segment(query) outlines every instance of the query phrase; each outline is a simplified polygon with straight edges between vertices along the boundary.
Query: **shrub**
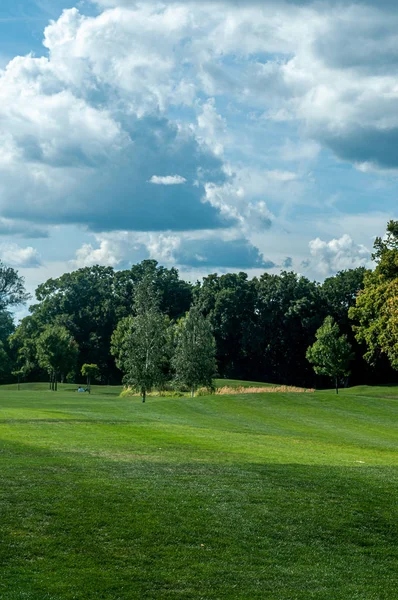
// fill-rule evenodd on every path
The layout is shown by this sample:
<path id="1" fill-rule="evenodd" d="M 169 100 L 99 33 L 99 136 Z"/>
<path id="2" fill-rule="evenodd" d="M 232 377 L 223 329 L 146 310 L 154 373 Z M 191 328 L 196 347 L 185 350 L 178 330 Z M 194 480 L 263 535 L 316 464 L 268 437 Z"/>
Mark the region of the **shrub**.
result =
<path id="1" fill-rule="evenodd" d="M 215 393 L 215 388 L 203 387 L 199 388 L 198 388 L 195 394 L 196 397 L 200 397 L 212 395 Z"/>

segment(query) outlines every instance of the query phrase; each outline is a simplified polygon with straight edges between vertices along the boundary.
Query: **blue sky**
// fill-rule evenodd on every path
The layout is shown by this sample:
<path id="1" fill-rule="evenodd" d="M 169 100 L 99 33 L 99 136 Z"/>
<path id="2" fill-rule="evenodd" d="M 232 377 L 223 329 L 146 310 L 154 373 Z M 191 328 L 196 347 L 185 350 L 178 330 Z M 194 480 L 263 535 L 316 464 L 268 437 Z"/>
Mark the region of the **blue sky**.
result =
<path id="1" fill-rule="evenodd" d="M 398 134 L 398 10 L 391 1 L 354 3 L 268 0 L 239 2 L 224 0 L 205 2 L 106 0 L 77 2 L 58 0 L 2 0 L 0 16 L 0 258 L 23 273 L 31 292 L 38 283 L 68 270 L 99 263 L 121 268 L 150 256 L 166 266 L 176 265 L 184 277 L 194 280 L 207 273 L 246 269 L 252 276 L 265 270 L 275 274 L 287 266 L 318 281 L 346 267 L 371 266 L 370 255 L 374 237 L 383 234 L 388 219 L 397 218 Z"/>

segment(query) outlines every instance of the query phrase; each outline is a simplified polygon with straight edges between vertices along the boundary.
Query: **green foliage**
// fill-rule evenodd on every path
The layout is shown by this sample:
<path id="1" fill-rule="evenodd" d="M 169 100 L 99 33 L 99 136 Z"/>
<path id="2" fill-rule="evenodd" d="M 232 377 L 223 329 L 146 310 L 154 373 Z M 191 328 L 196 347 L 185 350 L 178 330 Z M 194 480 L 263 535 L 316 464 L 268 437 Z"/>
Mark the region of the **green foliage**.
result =
<path id="1" fill-rule="evenodd" d="M 98 380 L 100 377 L 101 372 L 97 364 L 90 364 L 86 363 L 82 366 L 81 370 L 81 374 L 87 378 L 87 384 L 89 392 L 90 392 L 91 380 Z"/>
<path id="2" fill-rule="evenodd" d="M 145 402 L 147 393 L 155 386 L 161 386 L 167 377 L 167 366 L 170 350 L 170 330 L 168 317 L 161 313 L 159 309 L 160 298 L 153 281 L 149 276 L 136 285 L 134 308 L 136 316 L 127 318 L 120 323 L 112 339 L 112 350 L 115 354 L 117 365 L 125 372 L 124 381 L 126 385 L 140 390 L 143 402 Z"/>
<path id="3" fill-rule="evenodd" d="M 89 377 L 95 380 L 100 378 L 100 371 L 98 365 L 94 364 L 88 364 L 86 363 L 82 366 L 81 371 L 81 375 Z"/>
<path id="4" fill-rule="evenodd" d="M 20 323 L 16 330 L 9 338 L 10 349 L 14 356 L 14 374 L 20 377 L 26 378 L 26 376 L 38 366 L 37 355 L 37 340 L 43 328 L 35 317 L 31 316 L 26 316 Z"/>
<path id="5" fill-rule="evenodd" d="M 312 346 L 308 348 L 306 355 L 308 361 L 313 364 L 314 371 L 320 375 L 325 375 L 335 380 L 336 392 L 338 392 L 338 386 L 341 378 L 350 375 L 349 366 L 354 357 L 352 352 L 352 348 L 347 339 L 346 335 L 340 335 L 339 325 L 334 322 L 333 318 L 328 316 L 321 327 L 316 331 L 316 341 Z"/>
<path id="6" fill-rule="evenodd" d="M 60 325 L 66 327 L 79 345 L 78 370 L 86 363 L 94 363 L 98 365 L 105 380 L 118 380 L 120 375 L 115 368 L 115 363 L 111 351 L 111 336 L 122 319 L 135 314 L 133 299 L 138 284 L 144 279 L 151 279 L 159 297 L 159 309 L 172 318 L 177 318 L 185 313 L 189 308 L 192 296 L 191 285 L 179 279 L 178 271 L 158 266 L 156 261 L 148 260 L 132 266 L 130 270 L 116 272 L 110 267 L 95 266 L 82 268 L 71 273 L 67 273 L 56 279 L 50 279 L 37 288 L 36 295 L 38 302 L 31 309 L 35 319 L 42 325 Z"/>
<path id="7" fill-rule="evenodd" d="M 66 375 L 75 367 L 78 355 L 78 345 L 66 328 L 59 326 L 46 326 L 38 338 L 36 343 L 38 364 L 47 371 L 52 379 L 53 384 L 52 389 L 57 389 L 57 384 L 59 375 Z"/>
<path id="8" fill-rule="evenodd" d="M 172 363 L 176 373 L 175 377 L 177 382 L 184 384 L 190 388 L 194 397 L 195 389 L 199 386 L 213 387 L 213 380 L 216 370 L 216 362 L 215 358 L 216 350 L 216 346 L 210 322 L 202 314 L 200 310 L 197 306 L 193 306 L 185 318 L 178 323 L 176 334 L 176 348 Z"/>
<path id="9" fill-rule="evenodd" d="M 25 303 L 31 297 L 25 290 L 24 278 L 18 275 L 18 273 L 15 269 L 5 266 L 0 260 L 0 311 L 4 310 L 8 307 L 16 306 Z"/>
<path id="10" fill-rule="evenodd" d="M 397 319 L 398 297 L 398 221 L 389 221 L 385 239 L 377 238 L 374 245 L 374 251 L 373 258 L 378 262 L 375 271 L 366 273 L 363 291 L 358 295 L 355 306 L 349 310 L 349 315 L 354 323 L 353 327 L 358 341 L 366 346 L 365 359 L 373 366 L 377 365 L 380 357 L 386 355 L 393 369 L 398 369 L 398 334 Z"/>
<path id="11" fill-rule="evenodd" d="M 256 343 L 258 347 L 256 354 L 261 368 L 254 378 L 271 382 L 305 386 L 307 382 L 311 380 L 311 370 L 305 357 L 307 348 L 313 340 L 316 331 L 322 323 L 325 317 L 325 305 L 318 285 L 292 272 L 284 272 L 280 275 L 263 274 L 256 283 L 258 297 L 256 309 L 258 322 Z"/>
<path id="12" fill-rule="evenodd" d="M 320 289 L 323 300 L 327 308 L 327 312 L 338 322 L 341 329 L 348 334 L 351 330 L 351 325 L 349 321 L 348 312 L 351 307 L 354 306 L 359 293 L 363 289 L 365 275 L 369 272 L 363 267 L 341 271 L 332 277 L 325 279 Z"/>
<path id="13" fill-rule="evenodd" d="M 212 274 L 204 278 L 201 286 L 197 286 L 195 290 L 195 302 L 203 314 L 209 318 L 216 341 L 218 370 L 222 376 L 243 378 L 249 375 L 256 360 L 256 329 L 257 317 L 255 312 L 256 306 L 256 289 L 254 281 L 250 281 L 246 273 L 242 272 L 238 274 L 228 274 L 220 276 Z"/>

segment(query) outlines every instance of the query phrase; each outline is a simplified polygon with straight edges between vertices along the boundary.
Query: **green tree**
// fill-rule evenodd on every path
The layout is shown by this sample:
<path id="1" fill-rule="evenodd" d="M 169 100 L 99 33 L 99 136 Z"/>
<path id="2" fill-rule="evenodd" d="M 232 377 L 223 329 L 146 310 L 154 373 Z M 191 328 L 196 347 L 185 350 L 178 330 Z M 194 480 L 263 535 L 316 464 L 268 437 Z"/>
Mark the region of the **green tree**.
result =
<path id="1" fill-rule="evenodd" d="M 327 316 L 328 315 L 332 316 L 338 324 L 341 332 L 347 335 L 348 340 L 352 346 L 355 358 L 351 364 L 351 372 L 350 379 L 357 383 L 364 383 L 364 372 L 367 372 L 367 378 L 373 378 L 372 372 L 368 369 L 363 356 L 363 348 L 356 339 L 352 327 L 352 322 L 349 317 L 349 311 L 351 307 L 355 306 L 356 300 L 364 285 L 364 278 L 368 271 L 363 267 L 353 269 L 345 270 L 339 272 L 335 275 L 326 279 L 320 287 L 321 294 Z"/>
<path id="2" fill-rule="evenodd" d="M 213 383 L 213 378 L 216 371 L 216 345 L 209 320 L 204 317 L 197 306 L 192 306 L 186 317 L 181 319 L 177 326 L 175 354 L 172 361 L 176 375 L 176 380 L 191 388 L 191 394 L 193 398 L 196 388 L 201 385 L 208 387 L 212 387 Z"/>
<path id="3" fill-rule="evenodd" d="M 81 369 L 81 374 L 86 377 L 87 381 L 87 388 L 89 392 L 90 394 L 91 392 L 91 379 L 95 380 L 100 378 L 100 370 L 97 364 L 92 364 L 84 363 Z"/>
<path id="4" fill-rule="evenodd" d="M 306 355 L 307 359 L 313 366 L 315 372 L 320 375 L 325 375 L 333 379 L 335 384 L 336 392 L 338 394 L 339 383 L 342 378 L 349 375 L 349 366 L 354 357 L 352 352 L 352 348 L 345 335 L 340 335 L 339 325 L 333 321 L 332 317 L 328 316 L 321 327 L 316 331 L 316 341 L 312 346 L 308 348 Z"/>
<path id="5" fill-rule="evenodd" d="M 257 300 L 256 309 L 257 320 L 256 335 L 254 339 L 256 347 L 258 370 L 255 380 L 297 385 L 307 385 L 314 376 L 306 358 L 307 349 L 314 339 L 315 333 L 327 315 L 319 287 L 316 283 L 309 280 L 292 272 L 283 272 L 279 275 L 264 274 L 256 281 L 257 291 Z"/>
<path id="6" fill-rule="evenodd" d="M 364 280 L 367 270 L 363 267 L 357 267 L 359 268 L 340 271 L 335 275 L 326 279 L 323 283 L 320 288 L 322 298 L 327 308 L 328 314 L 332 316 L 338 322 L 341 329 L 347 334 L 351 330 L 351 324 L 348 316 L 348 312 L 351 307 L 355 305 L 356 299 L 359 293 L 364 288 Z"/>
<path id="7" fill-rule="evenodd" d="M 373 258 L 377 264 L 375 270 L 366 274 L 364 281 L 364 289 L 358 295 L 355 306 L 350 309 L 349 314 L 354 323 L 353 327 L 358 342 L 363 343 L 366 347 L 365 358 L 370 365 L 374 366 L 378 365 L 383 356 L 387 358 L 394 369 L 398 369 L 398 332 L 397 325 L 398 293 L 398 221 L 389 221 L 387 228 L 387 234 L 383 239 L 379 237 L 375 241 Z"/>
<path id="8" fill-rule="evenodd" d="M 33 315 L 41 325 L 61 325 L 67 328 L 79 345 L 78 369 L 79 373 L 83 364 L 97 364 L 104 380 L 120 380 L 120 374 L 115 367 L 115 362 L 110 349 L 112 335 L 121 319 L 135 315 L 134 296 L 137 285 L 144 279 L 151 279 L 159 297 L 159 310 L 173 318 L 178 318 L 189 309 L 192 296 L 192 285 L 180 280 L 177 269 L 167 269 L 158 265 L 156 261 L 147 260 L 126 270 L 116 272 L 110 267 L 98 266 L 86 267 L 63 275 L 56 279 L 50 279 L 39 286 L 36 291 L 37 302 L 31 309 Z"/>
<path id="9" fill-rule="evenodd" d="M 30 298 L 30 294 L 25 291 L 24 278 L 18 275 L 18 273 L 15 269 L 5 266 L 0 260 L 0 310 L 4 310 L 8 307 L 15 306 L 25 303 Z"/>
<path id="10" fill-rule="evenodd" d="M 160 299 L 154 281 L 147 277 L 137 284 L 135 292 L 134 308 L 135 316 L 127 318 L 120 323 L 112 338 L 112 350 L 116 358 L 117 365 L 125 372 L 124 383 L 140 391 L 144 403 L 148 392 L 155 386 L 161 386 L 165 379 L 165 364 L 167 363 L 169 343 L 169 319 L 159 309 Z"/>
<path id="11" fill-rule="evenodd" d="M 79 352 L 77 364 L 77 373 L 81 370 L 82 364 L 97 364 L 103 374 L 112 379 L 116 376 L 114 362 L 110 354 L 110 339 L 118 321 L 119 302 L 115 289 L 115 271 L 110 267 L 95 266 L 83 268 L 73 272 L 64 274 L 56 279 L 50 279 L 36 288 L 36 295 L 38 303 L 31 307 L 32 314 L 42 327 L 49 325 L 65 327 L 76 341 L 79 347 Z"/>
<path id="12" fill-rule="evenodd" d="M 212 326 L 216 342 L 218 370 L 221 376 L 240 379 L 250 379 L 257 367 L 258 361 L 256 338 L 256 328 L 258 320 L 256 309 L 257 294 L 255 282 L 249 279 L 246 273 L 241 272 L 237 274 L 227 274 L 220 276 L 212 274 L 204 278 L 202 283 L 197 285 L 194 292 L 195 302 L 204 316 L 208 317 Z"/>
<path id="13" fill-rule="evenodd" d="M 15 331 L 9 338 L 9 345 L 13 357 L 14 369 L 14 373 L 20 380 L 21 376 L 25 379 L 28 374 L 36 369 L 38 372 L 39 368 L 37 357 L 37 351 L 36 342 L 43 328 L 35 317 L 31 316 L 26 316 L 19 324 Z"/>
<path id="14" fill-rule="evenodd" d="M 51 389 L 56 391 L 59 377 L 64 376 L 75 367 L 78 355 L 78 346 L 76 342 L 65 327 L 59 326 L 46 326 L 38 338 L 36 344 L 38 364 L 49 373 Z"/>

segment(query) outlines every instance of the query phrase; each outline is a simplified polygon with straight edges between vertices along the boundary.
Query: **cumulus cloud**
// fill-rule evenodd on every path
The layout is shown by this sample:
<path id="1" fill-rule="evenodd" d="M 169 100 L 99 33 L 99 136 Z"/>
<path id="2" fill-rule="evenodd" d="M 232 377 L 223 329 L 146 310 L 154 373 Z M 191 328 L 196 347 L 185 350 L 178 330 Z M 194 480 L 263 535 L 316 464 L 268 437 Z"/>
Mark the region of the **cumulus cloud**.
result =
<path id="1" fill-rule="evenodd" d="M 76 252 L 76 256 L 72 263 L 73 267 L 78 268 L 87 267 L 97 265 L 110 266 L 114 268 L 122 268 L 127 267 L 132 264 L 144 260 L 148 255 L 146 246 L 133 240 L 129 240 L 128 232 L 119 232 L 112 237 L 97 236 L 98 247 L 96 248 L 91 244 L 87 243 L 82 245 Z"/>
<path id="2" fill-rule="evenodd" d="M 180 185 L 186 183 L 187 180 L 183 177 L 179 175 L 169 176 L 157 176 L 153 175 L 149 181 L 153 184 L 158 185 Z"/>
<path id="3" fill-rule="evenodd" d="M 333 239 L 328 242 L 317 238 L 309 242 L 309 246 L 312 259 L 307 267 L 311 264 L 312 268 L 321 275 L 325 277 L 333 274 L 341 270 L 350 269 L 362 266 L 370 267 L 371 263 L 370 252 L 364 245 L 356 244 L 347 233 L 338 239 Z"/>
<path id="4" fill-rule="evenodd" d="M 36 268 L 41 266 L 41 259 L 37 250 L 30 246 L 25 248 L 21 247 L 16 244 L 0 244 L 0 259 L 7 265 L 16 268 Z"/>
<path id="5" fill-rule="evenodd" d="M 256 269 L 271 269 L 276 266 L 273 261 L 264 258 L 259 249 L 246 239 L 228 236 L 222 237 L 209 233 L 197 234 L 195 238 L 188 234 L 152 233 L 144 234 L 129 232 L 115 232 L 95 235 L 97 247 L 86 243 L 77 251 L 73 265 L 79 267 L 97 264 L 112 266 L 116 268 L 123 268 L 146 258 L 152 258 L 165 265 L 174 265 L 183 268 L 203 269 L 203 273 L 210 268 Z"/>
<path id="6" fill-rule="evenodd" d="M 151 230 L 216 228 L 230 225 L 216 208 L 205 202 L 205 185 L 209 182 L 220 184 L 225 180 L 222 162 L 210 149 L 202 146 L 192 130 L 167 117 L 163 110 L 167 96 L 176 90 L 167 66 L 174 67 L 173 51 L 174 37 L 185 30 L 186 10 L 176 7 L 164 12 L 144 9 L 126 14 L 117 9 L 94 18 L 83 17 L 76 9 L 65 11 L 59 20 L 46 28 L 45 43 L 49 51 L 49 58 L 19 57 L 13 60 L 0 75 L 1 175 L 0 191 L 2 215 L 10 219 L 27 219 L 34 222 L 86 224 L 93 230 L 128 228 L 132 230 Z M 147 182 L 158 171 L 169 173 L 179 172 L 179 179 L 152 180 L 164 184 L 193 182 L 178 193 L 169 191 L 163 184 L 156 192 Z M 161 32 L 169 35 L 163 46 Z M 157 66 L 163 78 L 158 77 Z"/>
<path id="7" fill-rule="evenodd" d="M 47 224 L 81 224 L 100 235 L 94 244 L 84 244 L 76 258 L 77 264 L 122 264 L 126 256 L 163 255 L 181 264 L 246 268 L 270 264 L 252 242 L 255 235 L 260 237 L 284 211 L 278 207 L 302 198 L 311 175 L 286 163 L 317 160 L 322 146 L 361 169 L 397 170 L 398 164 L 397 18 L 380 10 L 394 5 L 386 1 L 349 3 L 342 12 L 339 2 L 286 1 L 150 2 L 102 0 L 97 16 L 85 16 L 75 8 L 66 11 L 46 28 L 44 39 L 46 57 L 15 57 L 0 74 L 0 233 L 26 235 L 45 234 Z M 341 264 L 343 254 L 360 257 L 359 246 L 341 238 L 327 242 L 312 240 L 311 250 L 325 270 Z M 120 241 L 105 236 L 117 231 L 155 232 L 142 240 L 138 233 Z M 351 42 L 358 35 L 358 45 Z"/>

